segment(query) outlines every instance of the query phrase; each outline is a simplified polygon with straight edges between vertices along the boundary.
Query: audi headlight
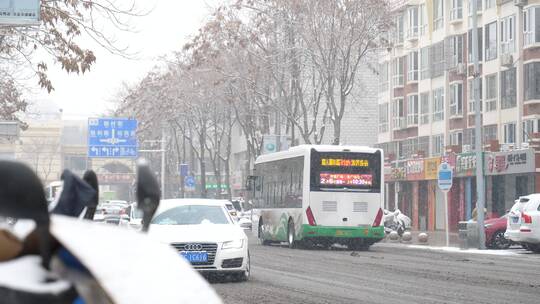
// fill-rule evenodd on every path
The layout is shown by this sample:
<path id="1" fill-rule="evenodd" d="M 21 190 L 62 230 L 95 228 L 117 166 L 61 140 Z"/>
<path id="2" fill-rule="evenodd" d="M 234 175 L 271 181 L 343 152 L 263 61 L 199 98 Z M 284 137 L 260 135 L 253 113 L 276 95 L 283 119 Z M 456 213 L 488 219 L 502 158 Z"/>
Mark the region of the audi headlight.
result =
<path id="1" fill-rule="evenodd" d="M 488 228 L 494 224 L 485 224 L 484 227 L 487 228 Z"/>
<path id="2" fill-rule="evenodd" d="M 222 249 L 238 249 L 242 248 L 244 244 L 244 240 L 242 239 L 237 239 L 239 240 L 235 240 L 224 242 L 222 246 Z"/>

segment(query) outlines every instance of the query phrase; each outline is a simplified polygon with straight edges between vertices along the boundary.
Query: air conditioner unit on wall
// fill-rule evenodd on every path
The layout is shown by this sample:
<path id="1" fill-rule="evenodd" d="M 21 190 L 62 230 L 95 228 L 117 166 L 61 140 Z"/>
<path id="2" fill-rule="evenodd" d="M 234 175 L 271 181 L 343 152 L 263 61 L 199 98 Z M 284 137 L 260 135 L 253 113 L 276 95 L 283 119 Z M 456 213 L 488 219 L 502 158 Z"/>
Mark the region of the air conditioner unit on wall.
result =
<path id="1" fill-rule="evenodd" d="M 512 144 L 505 144 L 501 145 L 501 146 L 500 150 L 504 152 L 508 152 L 514 149 L 514 145 Z"/>
<path id="2" fill-rule="evenodd" d="M 501 65 L 506 66 L 512 66 L 513 64 L 513 56 L 510 54 L 501 54 Z"/>
<path id="3" fill-rule="evenodd" d="M 465 75 L 467 71 L 466 65 L 463 63 L 458 63 L 456 67 L 456 73 L 459 75 Z"/>
<path id="4" fill-rule="evenodd" d="M 528 1 L 526 0 L 514 0 L 514 5 L 516 6 L 523 7 L 527 5 L 528 3 Z"/>

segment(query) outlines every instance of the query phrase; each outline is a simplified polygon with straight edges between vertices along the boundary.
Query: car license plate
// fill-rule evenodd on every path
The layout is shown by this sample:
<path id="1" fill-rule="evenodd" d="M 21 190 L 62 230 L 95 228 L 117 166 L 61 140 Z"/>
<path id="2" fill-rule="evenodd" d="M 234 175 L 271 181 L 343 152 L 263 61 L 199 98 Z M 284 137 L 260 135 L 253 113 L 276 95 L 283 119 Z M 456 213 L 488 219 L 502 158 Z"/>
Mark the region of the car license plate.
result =
<path id="1" fill-rule="evenodd" d="M 208 261 L 208 253 L 205 251 L 180 251 L 181 255 L 188 261 L 191 263 L 195 263 L 206 262 Z"/>
<path id="2" fill-rule="evenodd" d="M 512 223 L 518 223 L 519 219 L 519 217 L 511 217 L 512 221 Z"/>

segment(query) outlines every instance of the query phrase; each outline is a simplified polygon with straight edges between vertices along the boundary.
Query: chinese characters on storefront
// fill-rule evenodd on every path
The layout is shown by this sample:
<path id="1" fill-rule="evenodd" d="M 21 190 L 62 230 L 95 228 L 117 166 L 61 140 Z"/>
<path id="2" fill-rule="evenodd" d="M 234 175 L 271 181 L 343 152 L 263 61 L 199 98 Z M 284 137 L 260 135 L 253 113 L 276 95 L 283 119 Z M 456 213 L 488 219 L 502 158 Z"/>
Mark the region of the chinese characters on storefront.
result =
<path id="1" fill-rule="evenodd" d="M 485 171 L 486 175 L 492 175 L 513 174 L 529 172 L 535 172 L 534 152 L 531 148 L 525 150 L 521 150 L 505 152 L 490 153 L 485 156 L 486 162 L 486 166 Z"/>
<path id="2" fill-rule="evenodd" d="M 456 176 L 456 177 L 469 176 L 474 176 L 476 173 L 477 162 L 477 158 L 475 153 L 464 153 L 462 154 L 458 154 L 456 158 L 456 163 L 454 171 Z"/>

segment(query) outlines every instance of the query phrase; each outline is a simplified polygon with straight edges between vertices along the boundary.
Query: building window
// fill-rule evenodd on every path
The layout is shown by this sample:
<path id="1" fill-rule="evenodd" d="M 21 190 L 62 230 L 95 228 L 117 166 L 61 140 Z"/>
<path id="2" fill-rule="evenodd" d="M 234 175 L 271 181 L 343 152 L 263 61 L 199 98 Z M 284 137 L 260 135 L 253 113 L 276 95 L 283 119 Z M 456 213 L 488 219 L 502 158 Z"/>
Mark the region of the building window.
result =
<path id="1" fill-rule="evenodd" d="M 487 112 L 497 110 L 497 73 L 492 74 L 488 75 L 485 77 L 486 87 L 486 102 L 485 100 L 486 105 L 485 107 Z"/>
<path id="2" fill-rule="evenodd" d="M 506 109 L 511 108 L 516 106 L 516 68 L 512 68 L 501 72 L 500 86 L 501 104 L 501 109 Z"/>
<path id="3" fill-rule="evenodd" d="M 423 93 L 421 94 L 420 95 L 420 124 L 429 124 L 429 93 Z"/>
<path id="4" fill-rule="evenodd" d="M 487 11 L 487 9 L 495 7 L 496 1 L 497 0 L 485 0 L 484 4 L 485 3 L 484 7 Z"/>
<path id="5" fill-rule="evenodd" d="M 388 68 L 388 62 L 384 62 L 380 64 L 379 68 L 379 72 L 380 90 L 383 91 L 383 92 L 388 90 L 389 77 Z"/>
<path id="6" fill-rule="evenodd" d="M 431 46 L 430 52 L 431 60 L 431 78 L 433 78 L 441 76 L 444 74 L 445 67 L 444 48 L 444 42 L 442 41 L 438 43 Z"/>
<path id="7" fill-rule="evenodd" d="M 424 4 L 420 4 L 418 10 L 419 22 L 419 31 L 420 35 L 424 35 L 426 32 L 427 24 L 426 9 L 426 5 Z"/>
<path id="8" fill-rule="evenodd" d="M 493 60 L 497 58 L 497 22 L 493 22 L 491 23 L 486 25 L 485 28 L 485 57 L 486 61 Z"/>
<path id="9" fill-rule="evenodd" d="M 446 37 L 445 44 L 445 51 L 448 57 L 446 59 L 446 65 L 447 69 L 452 69 L 456 67 L 459 63 L 463 63 L 463 36 L 459 35 L 454 36 Z"/>
<path id="10" fill-rule="evenodd" d="M 429 47 L 425 47 L 420 50 L 420 79 L 425 80 L 423 79 L 428 79 L 430 78 L 429 53 Z"/>
<path id="11" fill-rule="evenodd" d="M 379 105 L 379 132 L 382 133 L 388 132 L 388 103 L 384 103 Z"/>
<path id="12" fill-rule="evenodd" d="M 508 123 L 503 125 L 504 134 L 503 143 L 508 144 L 510 144 L 515 143 L 516 129 L 516 124 L 514 123 Z"/>
<path id="13" fill-rule="evenodd" d="M 407 57 L 408 59 L 408 63 L 407 68 L 408 66 L 407 81 L 409 82 L 418 80 L 418 68 L 419 70 L 418 61 L 418 53 L 419 52 L 416 51 L 409 53 Z"/>
<path id="14" fill-rule="evenodd" d="M 524 44 L 525 46 L 540 42 L 540 7 L 534 6 L 535 7 L 530 7 L 524 10 Z"/>
<path id="15" fill-rule="evenodd" d="M 398 57 L 400 58 L 395 58 L 392 63 L 393 87 L 402 86 L 403 86 L 404 80 L 403 66 L 404 64 L 404 57 Z"/>
<path id="16" fill-rule="evenodd" d="M 396 21 L 395 44 L 402 44 L 404 40 L 404 16 L 401 14 L 397 16 Z"/>
<path id="17" fill-rule="evenodd" d="M 408 96 L 407 105 L 407 126 L 411 126 L 418 125 L 418 95 L 410 95 Z"/>
<path id="18" fill-rule="evenodd" d="M 405 158 L 409 158 L 418 152 L 418 138 L 409 138 L 411 139 L 407 139 L 400 142 L 401 144 L 401 151 L 402 149 L 401 155 Z"/>
<path id="19" fill-rule="evenodd" d="M 418 151 L 422 153 L 423 153 L 424 156 L 428 156 L 429 154 L 429 136 L 423 136 L 418 138 Z"/>
<path id="20" fill-rule="evenodd" d="M 475 97 L 475 93 L 473 89 L 473 83 L 474 79 L 469 79 L 468 82 L 468 103 L 469 107 L 468 108 L 470 113 L 474 113 L 476 108 L 476 104 L 474 99 Z M 480 111 L 482 111 L 482 82 L 480 78 L 478 82 L 479 86 L 477 89 L 479 93 L 480 103 Z"/>
<path id="21" fill-rule="evenodd" d="M 483 39 L 482 37 L 483 33 L 483 29 L 484 28 L 480 27 L 477 29 L 478 35 L 478 56 L 479 61 L 482 61 L 483 47 Z M 468 33 L 468 45 L 467 43 L 468 49 L 468 59 L 469 63 L 473 63 L 472 56 L 472 30 L 469 30 Z"/>
<path id="22" fill-rule="evenodd" d="M 412 6 L 414 7 L 410 7 L 407 11 L 408 18 L 408 22 L 407 37 L 410 38 L 414 38 L 418 37 L 419 31 L 419 17 L 418 6 Z"/>
<path id="23" fill-rule="evenodd" d="M 438 88 L 433 91 L 433 98 L 432 96 L 433 104 L 433 122 L 440 121 L 444 120 L 444 88 Z"/>
<path id="24" fill-rule="evenodd" d="M 463 87 L 462 83 L 454 83 L 450 85 L 449 103 L 450 109 L 450 117 L 457 116 L 462 116 L 463 114 Z"/>
<path id="25" fill-rule="evenodd" d="M 442 28 L 444 23 L 444 13 L 443 4 L 444 0 L 433 0 L 433 30 L 437 30 Z"/>
<path id="26" fill-rule="evenodd" d="M 463 18 L 463 1 L 461 0 L 451 0 L 451 7 L 450 16 L 450 20 L 458 20 Z"/>
<path id="27" fill-rule="evenodd" d="M 395 99 L 392 103 L 392 111 L 393 125 L 394 129 L 400 129 L 405 127 L 404 114 L 403 102 L 403 98 L 397 98 L 399 99 Z"/>
<path id="28" fill-rule="evenodd" d="M 461 146 L 463 143 L 463 132 L 461 131 L 455 131 L 450 133 L 450 145 L 453 146 Z"/>
<path id="29" fill-rule="evenodd" d="M 468 11 L 468 16 L 471 17 L 472 17 L 473 7 L 473 1 L 475 0 L 469 0 L 468 3 L 469 10 Z M 482 0 L 477 0 L 477 13 L 481 13 L 483 9 L 482 6 Z M 472 24 L 472 20 L 473 19 L 469 18 L 469 24 Z"/>
<path id="30" fill-rule="evenodd" d="M 497 131 L 498 129 L 497 125 L 489 125 L 483 127 L 483 135 L 484 139 L 483 140 L 483 144 L 489 144 L 490 141 L 493 141 L 498 139 Z"/>
<path id="31" fill-rule="evenodd" d="M 523 129 L 522 140 L 523 142 L 527 142 L 531 139 L 531 135 L 534 133 L 538 132 L 538 119 L 528 119 L 523 121 Z"/>
<path id="32" fill-rule="evenodd" d="M 466 150 L 465 146 L 468 146 L 468 148 L 473 149 L 475 149 L 475 130 L 474 128 L 471 128 L 464 130 L 463 139 L 463 146 L 464 146 L 463 150 Z M 465 152 L 467 151 L 462 151 Z"/>
<path id="33" fill-rule="evenodd" d="M 540 99 L 540 62 L 529 63 L 524 65 L 524 80 L 525 100 L 536 100 Z"/>
<path id="34" fill-rule="evenodd" d="M 434 135 L 432 138 L 432 156 L 436 156 L 441 155 L 444 149 L 444 134 L 440 134 L 438 135 Z"/>
<path id="35" fill-rule="evenodd" d="M 509 53 L 513 53 L 515 50 L 515 14 L 501 19 L 500 25 L 500 29 L 501 53 L 505 54 Z"/>

